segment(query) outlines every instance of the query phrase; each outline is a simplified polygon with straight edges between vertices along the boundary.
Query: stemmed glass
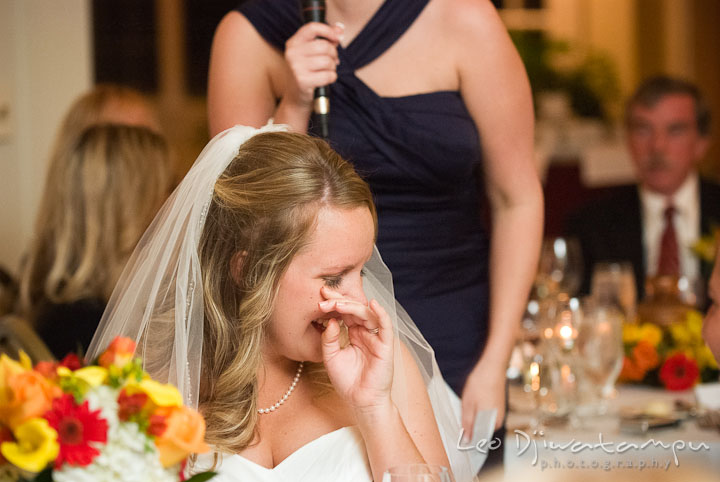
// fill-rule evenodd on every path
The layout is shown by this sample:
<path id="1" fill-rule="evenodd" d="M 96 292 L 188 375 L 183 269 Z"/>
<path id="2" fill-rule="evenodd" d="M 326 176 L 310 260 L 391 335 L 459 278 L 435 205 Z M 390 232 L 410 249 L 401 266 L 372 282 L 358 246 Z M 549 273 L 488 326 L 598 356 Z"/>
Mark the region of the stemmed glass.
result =
<path id="1" fill-rule="evenodd" d="M 623 310 L 626 320 L 630 321 L 634 319 L 636 310 L 637 296 L 634 272 L 631 264 L 627 262 L 602 262 L 596 264 L 594 268 L 591 284 L 591 293 L 593 297 L 600 302 L 605 304 L 614 303 Z"/>
<path id="2" fill-rule="evenodd" d="M 531 392 L 531 371 L 532 364 L 539 352 L 540 337 L 539 320 L 540 304 L 537 300 L 531 299 L 528 303 L 521 322 L 521 327 L 516 342 L 516 350 L 519 355 L 520 365 L 520 371 L 525 392 Z"/>
<path id="3" fill-rule="evenodd" d="M 588 404 L 584 406 L 583 413 L 587 415 L 604 415 L 607 411 L 607 400 L 613 394 L 615 382 L 621 370 L 623 361 L 622 326 L 624 319 L 623 313 L 616 304 L 590 297 L 583 300 L 583 320 L 579 327 L 577 342 L 578 355 L 582 371 L 583 381 L 587 386 L 587 392 L 591 396 Z"/>
<path id="4" fill-rule="evenodd" d="M 570 238 L 557 237 L 545 239 L 542 244 L 538 269 L 535 282 L 535 288 L 539 298 L 551 297 L 561 293 L 572 295 L 576 293 L 580 285 L 583 267 L 580 248 L 577 240 Z"/>
<path id="5" fill-rule="evenodd" d="M 531 391 L 535 395 L 536 415 L 531 424 L 537 428 L 552 420 L 562 420 L 574 411 L 578 391 L 577 340 L 579 327 L 583 317 L 579 299 L 571 298 L 566 294 L 560 294 L 556 298 L 545 300 L 540 323 L 541 348 L 530 368 Z"/>
<path id="6" fill-rule="evenodd" d="M 535 282 L 537 332 L 536 351 L 529 350 L 524 360 L 526 364 L 525 383 L 525 391 L 532 393 L 534 404 L 534 415 L 530 422 L 533 429 L 541 428 L 544 424 L 563 419 L 573 412 L 577 394 L 577 362 L 574 357 L 578 326 L 582 317 L 579 301 L 571 296 L 579 289 L 582 272 L 582 260 L 578 240 L 559 237 L 545 239 L 542 245 Z M 529 347 L 529 343 L 525 342 L 522 346 Z"/>
<path id="7" fill-rule="evenodd" d="M 440 465 L 424 464 L 409 464 L 389 468 L 383 475 L 382 482 L 454 482 L 452 475 L 448 468 Z"/>

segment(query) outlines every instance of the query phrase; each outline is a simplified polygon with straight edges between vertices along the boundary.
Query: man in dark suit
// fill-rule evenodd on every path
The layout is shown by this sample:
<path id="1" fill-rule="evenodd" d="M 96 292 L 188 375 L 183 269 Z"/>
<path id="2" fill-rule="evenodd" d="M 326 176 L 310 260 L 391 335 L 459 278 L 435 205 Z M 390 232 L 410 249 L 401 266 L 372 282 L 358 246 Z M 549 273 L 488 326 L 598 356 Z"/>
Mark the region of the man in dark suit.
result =
<path id="1" fill-rule="evenodd" d="M 697 166 L 709 147 L 710 112 L 697 87 L 683 80 L 662 76 L 649 79 L 641 85 L 627 103 L 625 117 L 628 146 L 638 179 L 637 185 L 618 186 L 606 197 L 585 206 L 570 216 L 566 235 L 578 238 L 583 253 L 584 269 L 582 292 L 588 293 L 594 265 L 599 262 L 628 261 L 633 265 L 639 300 L 644 297 L 644 283 L 647 276 L 662 274 L 684 277 L 690 282 L 705 286 L 710 274 L 709 267 L 701 264 L 692 251 L 692 246 L 700 236 L 708 234 L 715 225 L 720 225 L 720 185 L 698 178 Z"/>

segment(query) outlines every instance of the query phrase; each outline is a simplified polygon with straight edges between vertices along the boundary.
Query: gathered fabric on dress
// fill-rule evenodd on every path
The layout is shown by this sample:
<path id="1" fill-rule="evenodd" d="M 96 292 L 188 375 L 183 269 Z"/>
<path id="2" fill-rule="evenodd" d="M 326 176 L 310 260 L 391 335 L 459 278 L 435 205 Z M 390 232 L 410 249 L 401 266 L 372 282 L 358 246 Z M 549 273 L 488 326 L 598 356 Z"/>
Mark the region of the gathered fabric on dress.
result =
<path id="1" fill-rule="evenodd" d="M 475 125 L 458 91 L 438 91 L 398 97 L 381 97 L 355 75 L 356 71 L 377 59 L 401 37 L 425 8 L 429 0 L 392 0 L 384 3 L 348 46 L 339 48 L 338 80 L 330 86 L 331 109 L 329 118 L 330 144 L 349 161 L 370 185 L 374 195 L 379 217 L 378 247 L 393 276 L 396 297 L 413 319 L 435 352 L 442 374 L 453 389 L 460 394 L 467 376 L 485 345 L 488 320 L 488 266 L 489 238 L 481 218 L 481 203 L 475 173 L 481 162 L 480 139 Z M 237 8 L 269 44 L 280 50 L 302 24 L 297 0 L 247 0 Z M 315 132 L 311 121 L 310 132 Z"/>

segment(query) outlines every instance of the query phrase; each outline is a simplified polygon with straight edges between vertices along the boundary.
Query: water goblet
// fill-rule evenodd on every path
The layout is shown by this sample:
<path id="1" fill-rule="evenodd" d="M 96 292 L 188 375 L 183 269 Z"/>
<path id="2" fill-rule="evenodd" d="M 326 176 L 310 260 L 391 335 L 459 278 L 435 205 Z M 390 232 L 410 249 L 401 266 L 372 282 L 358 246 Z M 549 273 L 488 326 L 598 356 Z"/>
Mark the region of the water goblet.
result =
<path id="1" fill-rule="evenodd" d="M 589 415 L 604 415 L 607 411 L 607 401 L 614 391 L 614 384 L 621 370 L 624 353 L 622 341 L 622 328 L 624 317 L 619 307 L 615 304 L 589 297 L 583 300 L 583 319 L 578 331 L 577 346 L 583 381 L 588 388 L 589 400 L 579 412 Z"/>
<path id="2" fill-rule="evenodd" d="M 539 426 L 548 423 L 563 420 L 574 412 L 578 391 L 578 362 L 576 341 L 578 334 L 578 328 L 583 319 L 580 303 L 577 298 L 571 298 L 566 294 L 560 294 L 556 298 L 544 301 L 540 322 L 540 349 L 530 367 L 530 388 L 535 397 L 535 419 L 531 421 L 531 425 Z"/>
<path id="3" fill-rule="evenodd" d="M 559 293 L 575 294 L 580 285 L 583 267 L 579 243 L 575 239 L 569 238 L 557 237 L 545 239 L 542 244 L 535 284 L 535 290 L 540 298 L 557 295 Z"/>
<path id="4" fill-rule="evenodd" d="M 637 299 L 637 293 L 634 272 L 632 266 L 629 262 L 601 262 L 595 264 L 591 282 L 591 295 L 597 300 L 602 303 L 614 303 L 618 305 L 624 313 L 626 320 L 630 321 L 635 318 Z"/>

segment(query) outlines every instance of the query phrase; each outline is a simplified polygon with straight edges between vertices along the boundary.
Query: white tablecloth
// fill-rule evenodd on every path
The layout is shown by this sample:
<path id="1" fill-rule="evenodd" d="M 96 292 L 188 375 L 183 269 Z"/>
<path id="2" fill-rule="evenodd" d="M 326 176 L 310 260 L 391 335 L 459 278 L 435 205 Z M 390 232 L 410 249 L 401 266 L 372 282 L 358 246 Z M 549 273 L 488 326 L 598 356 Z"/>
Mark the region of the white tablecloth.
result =
<path id="1" fill-rule="evenodd" d="M 642 408 L 653 402 L 663 402 L 672 404 L 677 398 L 694 404 L 693 391 L 673 392 L 653 388 L 623 385 L 618 387 L 618 396 L 610 402 L 610 412 L 616 415 L 592 418 L 580 429 L 567 424 L 546 426 L 544 433 L 534 433 L 529 426 L 531 415 L 528 404 L 528 399 L 519 386 L 512 386 L 510 390 L 511 409 L 507 421 L 508 432 L 505 441 L 505 464 L 506 480 L 524 480 L 519 478 L 534 473 L 573 473 L 571 480 L 582 480 L 582 474 L 604 472 L 621 475 L 623 480 L 637 471 L 658 471 L 674 473 L 679 477 L 671 480 L 684 480 L 681 475 L 689 469 L 705 468 L 720 479 L 720 432 L 716 429 L 701 429 L 693 419 L 687 419 L 678 426 L 660 429 L 652 429 L 643 434 L 632 434 L 621 432 L 617 411 L 622 407 Z"/>

